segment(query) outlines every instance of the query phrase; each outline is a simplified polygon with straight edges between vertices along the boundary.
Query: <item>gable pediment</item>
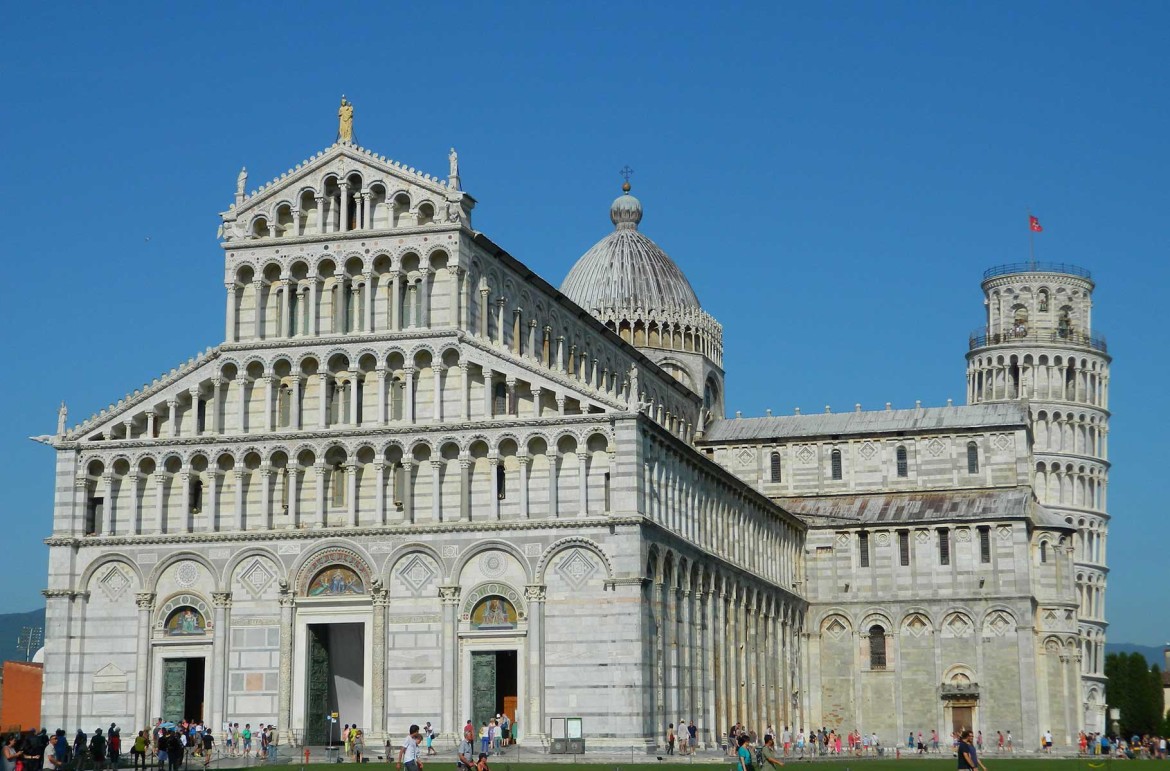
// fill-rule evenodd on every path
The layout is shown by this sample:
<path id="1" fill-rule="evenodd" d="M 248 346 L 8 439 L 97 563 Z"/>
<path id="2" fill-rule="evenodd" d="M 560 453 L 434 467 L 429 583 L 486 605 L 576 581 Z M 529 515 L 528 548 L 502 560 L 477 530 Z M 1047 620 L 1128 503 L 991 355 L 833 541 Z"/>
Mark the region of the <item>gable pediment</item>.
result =
<path id="1" fill-rule="evenodd" d="M 330 180 L 348 180 L 355 176 L 360 178 L 361 192 L 379 189 L 386 200 L 404 192 L 414 206 L 428 199 L 441 214 L 447 202 L 463 202 L 464 209 L 471 209 L 474 200 L 448 181 L 392 160 L 362 147 L 347 143 L 338 143 L 322 151 L 247 194 L 238 196 L 231 208 L 221 214 L 225 223 L 250 221 L 257 215 L 271 216 L 282 203 L 297 208 L 307 192 L 317 196 L 325 195 Z"/>

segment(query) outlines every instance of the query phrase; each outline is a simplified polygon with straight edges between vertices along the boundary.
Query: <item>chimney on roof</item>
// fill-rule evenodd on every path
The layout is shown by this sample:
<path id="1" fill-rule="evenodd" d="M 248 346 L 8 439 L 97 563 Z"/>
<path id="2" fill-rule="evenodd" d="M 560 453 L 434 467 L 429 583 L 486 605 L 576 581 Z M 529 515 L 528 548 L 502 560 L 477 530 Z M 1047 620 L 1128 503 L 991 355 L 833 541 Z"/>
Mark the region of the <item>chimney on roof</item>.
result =
<path id="1" fill-rule="evenodd" d="M 742 418 L 742 412 L 738 410 L 737 410 L 734 416 L 738 419 Z"/>
<path id="2" fill-rule="evenodd" d="M 855 403 L 855 412 L 861 413 L 862 409 L 861 403 Z"/>
<path id="3" fill-rule="evenodd" d="M 825 413 L 827 414 L 831 413 L 831 409 L 830 405 L 825 405 Z"/>
<path id="4" fill-rule="evenodd" d="M 886 402 L 885 405 L 885 409 L 886 411 L 890 411 L 892 410 L 892 406 L 891 402 Z"/>
<path id="5" fill-rule="evenodd" d="M 796 415 L 800 415 L 801 413 L 801 409 L 800 407 L 796 407 L 794 413 Z"/>
<path id="6" fill-rule="evenodd" d="M 953 400 L 949 397 L 946 401 L 946 406 L 948 407 L 952 407 L 953 405 Z"/>
<path id="7" fill-rule="evenodd" d="M 765 410 L 767 418 L 768 417 L 772 417 L 772 410 L 769 408 Z"/>

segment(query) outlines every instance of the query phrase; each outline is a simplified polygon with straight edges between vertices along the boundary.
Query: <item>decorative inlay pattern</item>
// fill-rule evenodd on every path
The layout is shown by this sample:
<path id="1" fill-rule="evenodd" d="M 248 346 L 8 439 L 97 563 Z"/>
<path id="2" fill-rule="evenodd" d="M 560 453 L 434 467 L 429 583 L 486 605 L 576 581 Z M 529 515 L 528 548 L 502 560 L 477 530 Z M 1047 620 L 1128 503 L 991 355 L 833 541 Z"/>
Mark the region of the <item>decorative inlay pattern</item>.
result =
<path id="1" fill-rule="evenodd" d="M 127 589 L 131 584 L 131 580 L 123 571 L 121 567 L 115 565 L 111 567 L 99 581 L 99 586 L 103 592 L 110 601 L 115 601 L 121 598 Z"/>
<path id="2" fill-rule="evenodd" d="M 859 453 L 866 461 L 872 459 L 877 453 L 877 447 L 873 442 L 867 441 L 862 444 Z"/>
<path id="3" fill-rule="evenodd" d="M 175 581 L 178 586 L 185 588 L 189 588 L 193 586 L 197 583 L 199 576 L 199 568 L 194 562 L 188 561 L 180 563 L 175 573 Z"/>
<path id="4" fill-rule="evenodd" d="M 927 450 L 930 455 L 934 457 L 940 456 L 945 451 L 945 444 L 939 439 L 935 438 L 927 444 Z"/>
<path id="5" fill-rule="evenodd" d="M 586 550 L 578 548 L 570 551 L 560 560 L 555 569 L 556 573 L 573 589 L 579 589 L 598 572 L 598 564 Z"/>
<path id="6" fill-rule="evenodd" d="M 275 575 L 267 568 L 262 560 L 256 558 L 244 571 L 240 577 L 241 583 L 253 598 L 258 598 L 271 583 L 275 579 Z"/>
<path id="7" fill-rule="evenodd" d="M 491 578 L 497 578 L 503 575 L 507 566 L 504 556 L 498 552 L 487 552 L 480 557 L 479 562 L 480 569 L 484 576 Z"/>
<path id="8" fill-rule="evenodd" d="M 409 559 L 398 572 L 398 576 L 407 587 L 416 595 L 420 593 L 422 589 L 435 579 L 436 574 L 427 560 L 420 555 L 416 554 Z"/>

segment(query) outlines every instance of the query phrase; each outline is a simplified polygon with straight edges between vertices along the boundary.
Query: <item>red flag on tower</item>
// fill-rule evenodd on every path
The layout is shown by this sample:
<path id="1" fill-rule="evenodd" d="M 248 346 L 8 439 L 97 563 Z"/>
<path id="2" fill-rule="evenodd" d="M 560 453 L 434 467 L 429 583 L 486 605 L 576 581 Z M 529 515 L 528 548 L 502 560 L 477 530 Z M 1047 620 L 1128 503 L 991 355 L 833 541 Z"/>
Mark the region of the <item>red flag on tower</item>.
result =
<path id="1" fill-rule="evenodd" d="M 1037 217 L 1029 215 L 1029 224 L 1031 232 L 1042 232 L 1043 229 Z"/>

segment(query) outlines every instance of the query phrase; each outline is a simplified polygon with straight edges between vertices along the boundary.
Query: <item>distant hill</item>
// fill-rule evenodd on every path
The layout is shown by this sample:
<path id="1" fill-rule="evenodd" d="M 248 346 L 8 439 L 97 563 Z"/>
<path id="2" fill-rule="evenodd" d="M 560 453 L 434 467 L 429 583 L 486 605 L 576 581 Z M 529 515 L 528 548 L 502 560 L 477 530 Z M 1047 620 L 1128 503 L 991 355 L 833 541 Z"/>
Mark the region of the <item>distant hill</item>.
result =
<path id="1" fill-rule="evenodd" d="M 1151 666 L 1157 665 L 1165 671 L 1166 667 L 1164 653 L 1164 646 L 1147 646 L 1128 643 L 1119 643 L 1107 642 L 1105 648 L 1106 654 L 1113 653 L 1132 653 L 1136 652 L 1142 654 L 1147 660 Z"/>
<path id="2" fill-rule="evenodd" d="M 0 660 L 10 660 L 25 661 L 25 651 L 17 646 L 17 641 L 23 627 L 44 627 L 45 612 L 43 608 L 24 613 L 18 613 L 0 614 Z M 35 648 L 31 653 L 36 653 Z"/>

